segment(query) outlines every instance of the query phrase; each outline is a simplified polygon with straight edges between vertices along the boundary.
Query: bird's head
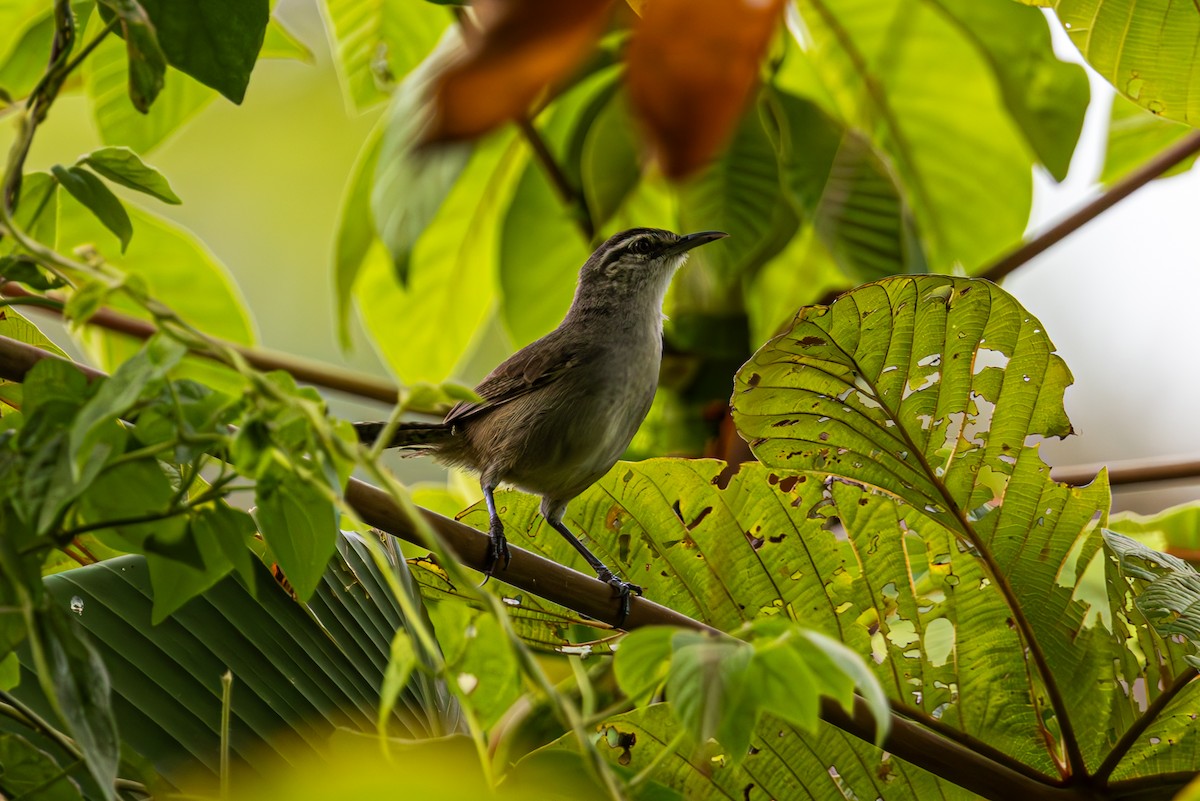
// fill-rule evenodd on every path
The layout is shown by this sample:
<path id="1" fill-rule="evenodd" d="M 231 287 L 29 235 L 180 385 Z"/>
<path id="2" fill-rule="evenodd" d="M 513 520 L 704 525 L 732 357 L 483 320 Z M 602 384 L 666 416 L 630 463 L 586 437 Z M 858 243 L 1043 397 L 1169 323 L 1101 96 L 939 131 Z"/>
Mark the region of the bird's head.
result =
<path id="1" fill-rule="evenodd" d="M 686 261 L 689 251 L 696 247 L 727 236 L 725 232 L 709 231 L 680 235 L 667 230 L 650 228 L 633 228 L 613 235 L 596 250 L 580 270 L 579 290 L 591 293 L 604 293 L 619 297 L 633 295 L 656 294 L 659 303 L 673 273 Z"/>

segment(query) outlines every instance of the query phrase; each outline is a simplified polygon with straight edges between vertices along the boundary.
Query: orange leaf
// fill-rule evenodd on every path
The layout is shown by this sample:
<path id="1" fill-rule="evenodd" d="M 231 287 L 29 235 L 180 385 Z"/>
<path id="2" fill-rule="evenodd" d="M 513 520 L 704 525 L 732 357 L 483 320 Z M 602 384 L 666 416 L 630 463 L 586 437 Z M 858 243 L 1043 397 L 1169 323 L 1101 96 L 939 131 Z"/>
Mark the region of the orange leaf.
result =
<path id="1" fill-rule="evenodd" d="M 667 176 L 678 179 L 705 165 L 716 155 L 732 133 L 758 78 L 761 60 L 781 18 L 785 0 L 648 0 L 629 46 L 627 78 L 632 101 Z"/>
<path id="2" fill-rule="evenodd" d="M 477 0 L 474 4 L 484 30 L 469 42 L 467 56 L 440 75 L 436 91 L 435 120 L 426 142 L 474 138 L 525 112 L 542 91 L 559 81 L 588 54 L 603 31 L 613 0 Z"/>

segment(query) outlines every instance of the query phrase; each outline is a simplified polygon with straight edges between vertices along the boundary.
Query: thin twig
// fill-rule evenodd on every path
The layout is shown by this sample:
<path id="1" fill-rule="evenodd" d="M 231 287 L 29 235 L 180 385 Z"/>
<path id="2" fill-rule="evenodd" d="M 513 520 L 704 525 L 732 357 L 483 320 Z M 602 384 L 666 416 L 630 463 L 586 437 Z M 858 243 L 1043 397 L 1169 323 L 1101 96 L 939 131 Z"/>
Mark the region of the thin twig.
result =
<path id="1" fill-rule="evenodd" d="M 590 246 L 596 235 L 595 225 L 583 196 L 570 182 L 565 173 L 558 164 L 541 134 L 530 119 L 522 116 L 516 120 L 517 127 L 529 145 L 537 162 L 559 196 L 560 200 L 569 208 L 584 240 Z"/>
<path id="2" fill-rule="evenodd" d="M 228 342 L 220 343 L 236 351 L 252 366 L 261 371 L 283 370 L 293 375 L 298 381 L 333 390 L 394 405 L 398 396 L 398 387 L 385 380 L 337 366 L 271 350 L 250 347 Z M 154 323 L 104 308 L 89 319 L 88 324 L 144 340 L 159 332 L 159 328 Z M 0 295 L 11 298 L 31 298 L 41 297 L 29 292 L 16 282 L 0 283 Z M 62 299 L 50 294 L 46 299 L 60 306 L 46 305 L 46 310 L 60 316 Z M 210 354 L 201 353 L 197 355 L 220 361 Z M 426 414 L 436 410 L 419 410 Z"/>

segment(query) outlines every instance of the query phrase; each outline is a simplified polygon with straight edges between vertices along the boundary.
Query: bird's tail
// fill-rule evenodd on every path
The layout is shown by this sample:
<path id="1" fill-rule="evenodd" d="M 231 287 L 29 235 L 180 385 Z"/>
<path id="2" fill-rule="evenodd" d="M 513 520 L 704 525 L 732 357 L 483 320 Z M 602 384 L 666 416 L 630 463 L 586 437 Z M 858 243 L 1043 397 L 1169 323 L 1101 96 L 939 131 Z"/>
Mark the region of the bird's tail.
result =
<path id="1" fill-rule="evenodd" d="M 444 423 L 400 423 L 386 447 L 391 448 L 406 448 L 419 449 L 436 447 L 448 441 L 452 435 L 452 427 Z M 353 425 L 360 442 L 370 445 L 376 441 L 387 425 L 383 422 L 355 422 Z"/>

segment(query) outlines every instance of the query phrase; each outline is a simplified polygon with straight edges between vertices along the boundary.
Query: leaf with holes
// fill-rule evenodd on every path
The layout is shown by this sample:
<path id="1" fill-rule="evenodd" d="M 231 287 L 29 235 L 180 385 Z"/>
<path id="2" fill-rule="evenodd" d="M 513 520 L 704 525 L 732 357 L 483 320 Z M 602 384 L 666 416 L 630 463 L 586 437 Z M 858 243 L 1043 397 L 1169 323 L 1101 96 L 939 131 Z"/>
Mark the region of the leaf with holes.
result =
<path id="1" fill-rule="evenodd" d="M 1195 125 L 1200 121 L 1200 74 L 1194 68 L 1196 50 L 1200 43 L 1200 15 L 1194 2 L 1175 2 L 1171 0 L 1052 0 L 1043 4 L 1052 6 L 1071 39 L 1091 66 L 1125 96 L 1159 116 Z"/>

